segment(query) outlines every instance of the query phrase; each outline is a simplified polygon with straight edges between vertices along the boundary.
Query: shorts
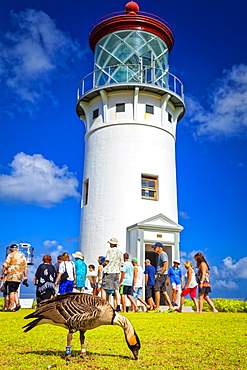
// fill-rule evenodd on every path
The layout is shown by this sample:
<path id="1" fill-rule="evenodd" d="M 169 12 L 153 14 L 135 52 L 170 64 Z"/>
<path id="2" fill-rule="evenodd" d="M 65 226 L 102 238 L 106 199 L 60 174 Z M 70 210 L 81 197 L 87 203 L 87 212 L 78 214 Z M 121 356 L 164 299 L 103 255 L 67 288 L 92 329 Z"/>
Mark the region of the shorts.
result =
<path id="1" fill-rule="evenodd" d="M 196 296 L 197 286 L 193 287 L 195 288 L 191 288 L 183 289 L 181 293 L 181 296 L 185 297 L 185 295 L 186 297 L 189 293 L 191 298 L 196 298 Z"/>
<path id="2" fill-rule="evenodd" d="M 145 289 L 146 298 L 152 298 L 153 296 L 154 290 L 154 286 L 152 285 L 147 285 Z"/>
<path id="3" fill-rule="evenodd" d="M 159 276 L 156 278 L 156 282 L 154 288 L 155 291 L 164 292 L 166 292 L 166 285 L 167 275 L 161 275 L 163 276 Z"/>
<path id="4" fill-rule="evenodd" d="M 105 273 L 102 280 L 102 289 L 107 290 L 114 290 L 114 291 L 119 289 L 119 280 L 120 274 L 118 273 L 109 273 L 111 274 Z"/>
<path id="5" fill-rule="evenodd" d="M 10 293 L 14 292 L 17 292 L 20 285 L 20 282 L 12 281 L 7 281 L 5 282 L 6 286 L 6 293 L 7 297 Z"/>
<path id="6" fill-rule="evenodd" d="M 141 295 L 142 287 L 136 287 L 135 290 L 137 291 L 134 292 L 133 290 L 132 293 L 133 298 L 137 300 L 137 299 L 141 298 Z"/>
<path id="7" fill-rule="evenodd" d="M 181 288 L 181 283 L 177 284 L 174 282 L 172 282 L 171 285 L 173 290 L 180 290 Z"/>
<path id="8" fill-rule="evenodd" d="M 36 299 L 37 303 L 42 302 L 40 301 L 46 300 L 52 298 L 50 297 L 55 295 L 55 289 L 46 289 L 42 294 L 38 291 L 36 291 Z"/>
<path id="9" fill-rule="evenodd" d="M 60 282 L 59 289 L 59 294 L 63 294 L 67 292 L 72 292 L 74 287 L 74 281 L 68 280 L 64 281 L 66 282 Z"/>
<path id="10" fill-rule="evenodd" d="M 200 286 L 198 286 L 199 290 L 198 293 L 201 294 L 206 294 L 211 292 L 211 290 L 210 286 L 206 286 L 205 288 L 205 286 L 200 289 Z"/>
<path id="11" fill-rule="evenodd" d="M 123 293 L 121 294 L 128 295 L 132 295 L 133 292 L 132 287 L 133 286 L 123 286 Z"/>

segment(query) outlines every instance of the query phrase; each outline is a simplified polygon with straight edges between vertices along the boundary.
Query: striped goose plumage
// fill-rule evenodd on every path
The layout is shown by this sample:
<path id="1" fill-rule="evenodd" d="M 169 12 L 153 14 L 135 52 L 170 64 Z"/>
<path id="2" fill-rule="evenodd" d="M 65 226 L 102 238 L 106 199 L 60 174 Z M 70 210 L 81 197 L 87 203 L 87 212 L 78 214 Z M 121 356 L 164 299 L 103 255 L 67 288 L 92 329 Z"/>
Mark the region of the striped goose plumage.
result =
<path id="1" fill-rule="evenodd" d="M 84 335 L 87 330 L 90 330 L 102 325 L 119 325 L 124 331 L 126 341 L 136 360 L 137 359 L 140 346 L 140 341 L 130 321 L 125 317 L 117 313 L 109 303 L 100 297 L 82 293 L 67 293 L 45 301 L 41 302 L 35 311 L 24 318 L 27 319 L 35 318 L 36 319 L 24 326 L 26 332 L 38 325 L 50 323 L 50 324 L 62 327 L 69 330 L 67 338 L 66 356 L 66 360 L 71 360 L 71 349 L 72 334 L 77 331 L 80 331 L 81 351 L 81 356 L 85 356 L 86 353 L 84 339 Z"/>

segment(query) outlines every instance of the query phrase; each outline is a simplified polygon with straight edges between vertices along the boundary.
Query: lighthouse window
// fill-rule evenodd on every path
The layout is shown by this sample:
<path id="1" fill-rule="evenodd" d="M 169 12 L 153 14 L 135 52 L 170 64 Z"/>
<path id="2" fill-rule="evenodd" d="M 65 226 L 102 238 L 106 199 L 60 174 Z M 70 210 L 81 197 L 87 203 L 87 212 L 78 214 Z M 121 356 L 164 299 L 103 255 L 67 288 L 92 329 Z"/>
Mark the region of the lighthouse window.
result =
<path id="1" fill-rule="evenodd" d="M 168 111 L 168 121 L 172 123 L 172 116 Z"/>
<path id="2" fill-rule="evenodd" d="M 150 105 L 147 105 L 146 103 L 146 113 L 153 114 L 154 114 L 154 106 Z"/>
<path id="3" fill-rule="evenodd" d="M 89 179 L 88 179 L 84 182 L 83 197 L 83 206 L 87 205 L 88 203 L 88 199 L 89 183 Z"/>
<path id="4" fill-rule="evenodd" d="M 99 115 L 99 109 L 97 109 L 93 111 L 93 119 L 96 119 Z"/>
<path id="5" fill-rule="evenodd" d="M 125 112 L 125 103 L 119 103 L 117 104 L 116 105 L 116 112 Z"/>
<path id="6" fill-rule="evenodd" d="M 142 199 L 158 200 L 157 199 L 157 189 L 158 181 L 157 177 L 142 175 L 141 180 L 141 195 Z"/>

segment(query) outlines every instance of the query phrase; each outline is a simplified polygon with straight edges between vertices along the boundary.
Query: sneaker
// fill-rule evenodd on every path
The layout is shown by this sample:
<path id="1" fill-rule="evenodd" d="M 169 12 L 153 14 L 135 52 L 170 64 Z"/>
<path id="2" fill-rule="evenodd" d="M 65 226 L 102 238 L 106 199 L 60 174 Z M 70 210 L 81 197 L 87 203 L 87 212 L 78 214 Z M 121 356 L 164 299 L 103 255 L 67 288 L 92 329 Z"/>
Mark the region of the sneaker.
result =
<path id="1" fill-rule="evenodd" d="M 179 307 L 177 306 L 179 305 L 174 302 L 172 302 L 172 306 L 174 307 L 176 306 Z"/>
<path id="2" fill-rule="evenodd" d="M 154 313 L 161 313 L 161 310 L 159 309 L 155 309 L 150 312 Z"/>
<path id="3" fill-rule="evenodd" d="M 15 311 L 11 309 L 8 309 L 3 312 L 15 312 Z"/>
<path id="4" fill-rule="evenodd" d="M 175 309 L 176 312 L 181 313 L 182 313 L 179 309 Z"/>
<path id="5" fill-rule="evenodd" d="M 164 313 L 174 313 L 176 311 L 172 309 L 168 309 L 167 311 L 164 311 Z"/>
<path id="6" fill-rule="evenodd" d="M 14 311 L 18 311 L 21 307 L 21 305 L 19 304 L 15 306 L 17 307 L 14 308 Z"/>
<path id="7" fill-rule="evenodd" d="M 121 312 L 121 309 L 119 305 L 118 305 L 115 311 L 117 312 Z"/>

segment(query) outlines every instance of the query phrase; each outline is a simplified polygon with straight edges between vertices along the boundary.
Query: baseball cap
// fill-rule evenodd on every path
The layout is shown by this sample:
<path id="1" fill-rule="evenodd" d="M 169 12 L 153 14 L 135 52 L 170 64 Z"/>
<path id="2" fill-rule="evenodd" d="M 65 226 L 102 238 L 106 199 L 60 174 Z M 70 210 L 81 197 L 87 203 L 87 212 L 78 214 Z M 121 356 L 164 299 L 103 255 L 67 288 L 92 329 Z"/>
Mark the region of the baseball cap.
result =
<path id="1" fill-rule="evenodd" d="M 131 262 L 135 262 L 138 263 L 138 259 L 136 258 L 132 258 Z"/>
<path id="2" fill-rule="evenodd" d="M 16 244 L 12 244 L 9 248 L 10 249 L 18 249 L 18 246 Z"/>
<path id="3" fill-rule="evenodd" d="M 158 247 L 163 248 L 163 245 L 160 243 L 158 242 L 156 243 L 151 247 L 154 248 Z"/>

